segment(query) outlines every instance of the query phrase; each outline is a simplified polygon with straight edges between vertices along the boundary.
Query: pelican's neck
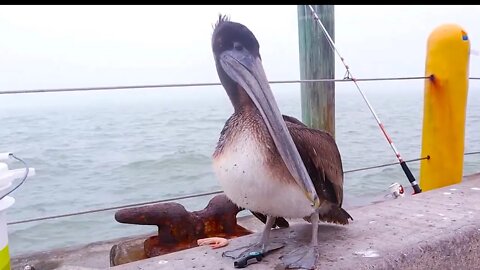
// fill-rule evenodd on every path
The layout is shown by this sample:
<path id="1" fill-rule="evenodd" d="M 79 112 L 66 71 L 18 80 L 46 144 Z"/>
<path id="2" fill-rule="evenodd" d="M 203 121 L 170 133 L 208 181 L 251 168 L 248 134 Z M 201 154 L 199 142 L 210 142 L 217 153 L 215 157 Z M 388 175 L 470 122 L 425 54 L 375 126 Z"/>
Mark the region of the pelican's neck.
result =
<path id="1" fill-rule="evenodd" d="M 246 92 L 240 85 L 236 84 L 234 88 L 227 89 L 226 91 L 234 108 L 235 113 L 239 113 L 243 111 L 256 110 L 256 108 L 253 102 L 249 96 Z"/>
<path id="2" fill-rule="evenodd" d="M 256 109 L 256 107 L 251 99 L 243 87 L 242 87 L 228 76 L 221 66 L 221 65 L 217 59 L 216 63 L 217 71 L 221 82 L 234 108 L 235 113 L 239 113 L 245 110 Z"/>

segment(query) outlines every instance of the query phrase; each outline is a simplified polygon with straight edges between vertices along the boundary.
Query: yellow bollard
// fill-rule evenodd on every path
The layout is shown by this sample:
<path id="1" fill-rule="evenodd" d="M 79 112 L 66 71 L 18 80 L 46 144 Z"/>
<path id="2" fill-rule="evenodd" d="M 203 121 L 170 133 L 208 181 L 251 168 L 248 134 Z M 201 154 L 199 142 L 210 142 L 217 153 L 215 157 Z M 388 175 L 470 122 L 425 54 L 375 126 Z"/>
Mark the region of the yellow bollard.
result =
<path id="1" fill-rule="evenodd" d="M 431 34 L 428 39 L 426 65 L 426 76 L 434 75 L 434 78 L 425 82 L 423 127 L 421 157 L 430 156 L 430 160 L 421 160 L 419 185 L 425 191 L 454 184 L 461 182 L 463 175 L 464 143 L 467 96 L 468 92 L 470 43 L 467 33 L 459 26 L 454 24 L 446 24 L 436 28 Z"/>
<path id="2" fill-rule="evenodd" d="M 10 264 L 10 260 L 8 244 L 8 236 L 7 227 L 6 210 L 12 206 L 15 201 L 14 197 L 7 196 L 0 200 L 0 270 L 10 270 L 11 268 Z M 4 186 L 0 187 L 0 191 L 6 187 Z M 8 185 L 6 186 L 8 189 Z"/>

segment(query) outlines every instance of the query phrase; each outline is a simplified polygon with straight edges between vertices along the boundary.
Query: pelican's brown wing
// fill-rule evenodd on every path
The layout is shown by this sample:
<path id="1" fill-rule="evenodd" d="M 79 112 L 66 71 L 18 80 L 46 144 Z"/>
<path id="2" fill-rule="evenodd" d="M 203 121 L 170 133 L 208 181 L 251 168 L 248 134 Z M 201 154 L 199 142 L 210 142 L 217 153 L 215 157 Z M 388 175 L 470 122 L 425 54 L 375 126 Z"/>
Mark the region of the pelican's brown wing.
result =
<path id="1" fill-rule="evenodd" d="M 324 131 L 309 128 L 299 120 L 293 117 L 286 115 L 282 115 L 285 122 L 315 187 L 317 193 L 321 199 L 327 200 L 334 204 L 331 210 L 324 215 L 320 215 L 320 219 L 324 221 L 343 224 L 347 224 L 349 218 L 354 220 L 345 210 L 341 208 L 343 200 L 343 170 L 341 157 L 334 139 L 330 134 Z M 273 227 L 288 227 L 289 223 L 282 217 L 277 217 L 276 221 Z M 252 212 L 258 219 L 264 223 L 266 222 L 266 216 L 260 213 Z"/>
<path id="2" fill-rule="evenodd" d="M 327 132 L 320 130 L 309 128 L 296 119 L 290 116 L 284 116 L 284 120 L 303 161 L 313 183 L 316 191 L 321 200 L 326 200 L 333 204 L 330 211 L 320 216 L 320 220 L 343 224 L 347 224 L 349 219 L 353 219 L 345 210 L 341 208 L 343 200 L 343 168 L 340 154 L 334 138 Z"/>

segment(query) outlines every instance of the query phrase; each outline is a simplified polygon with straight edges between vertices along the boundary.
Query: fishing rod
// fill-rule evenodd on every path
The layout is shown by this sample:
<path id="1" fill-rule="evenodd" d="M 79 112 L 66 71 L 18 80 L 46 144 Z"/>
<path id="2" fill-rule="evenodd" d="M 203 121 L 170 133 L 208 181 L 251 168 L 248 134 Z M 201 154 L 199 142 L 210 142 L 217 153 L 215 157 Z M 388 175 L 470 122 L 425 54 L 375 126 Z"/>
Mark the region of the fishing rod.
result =
<path id="1" fill-rule="evenodd" d="M 391 138 L 386 131 L 383 124 L 380 120 L 378 116 L 364 93 L 359 86 L 356 79 L 352 74 L 348 66 L 336 47 L 334 42 L 321 21 L 318 16 L 312 5 L 308 5 L 309 8 L 313 16 L 314 20 L 318 22 L 323 31 L 323 33 L 327 39 L 331 48 L 339 57 L 343 64 L 346 69 L 345 77 L 351 79 L 354 83 L 357 89 L 373 115 L 377 123 L 388 142 L 395 154 L 400 164 L 414 191 L 414 195 L 422 192 L 415 178 L 404 160 L 395 146 Z M 429 78 L 432 79 L 433 75 Z"/>

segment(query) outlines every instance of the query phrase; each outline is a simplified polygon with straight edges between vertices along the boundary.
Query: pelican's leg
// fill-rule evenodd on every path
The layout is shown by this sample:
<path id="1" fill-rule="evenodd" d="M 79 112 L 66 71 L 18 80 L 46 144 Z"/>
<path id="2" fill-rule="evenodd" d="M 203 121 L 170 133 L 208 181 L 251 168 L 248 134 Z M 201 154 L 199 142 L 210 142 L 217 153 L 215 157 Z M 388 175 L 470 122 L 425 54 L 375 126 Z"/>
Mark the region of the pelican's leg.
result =
<path id="1" fill-rule="evenodd" d="M 312 237 L 310 246 L 303 246 L 296 249 L 284 256 L 281 257 L 286 269 L 314 269 L 319 255 L 318 252 L 318 232 L 319 214 L 317 210 L 311 215 L 312 231 Z"/>
<path id="2" fill-rule="evenodd" d="M 262 248 L 262 252 L 264 252 L 269 243 L 269 238 L 271 230 L 276 218 L 271 216 L 267 216 L 267 220 L 261 236 L 261 239 L 259 243 L 260 244 Z"/>
<path id="3" fill-rule="evenodd" d="M 275 217 L 267 216 L 267 220 L 265 226 L 258 242 L 249 246 L 229 251 L 224 252 L 223 255 L 224 256 L 235 258 L 234 265 L 237 268 L 242 268 L 248 265 L 250 259 L 256 260 L 257 258 L 258 262 L 264 255 L 270 251 L 278 249 L 283 247 L 283 244 L 275 243 L 270 243 L 269 239 L 271 228 L 275 221 Z"/>

